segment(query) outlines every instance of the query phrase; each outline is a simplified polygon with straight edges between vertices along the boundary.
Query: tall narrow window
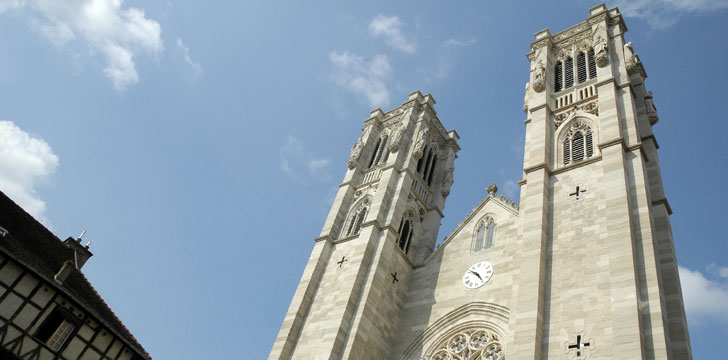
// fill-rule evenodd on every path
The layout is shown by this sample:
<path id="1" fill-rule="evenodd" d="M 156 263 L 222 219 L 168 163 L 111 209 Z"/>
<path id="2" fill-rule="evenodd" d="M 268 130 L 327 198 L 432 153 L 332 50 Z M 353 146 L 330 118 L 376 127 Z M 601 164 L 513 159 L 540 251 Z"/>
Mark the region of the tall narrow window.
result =
<path id="1" fill-rule="evenodd" d="M 488 224 L 486 232 L 486 237 L 485 248 L 492 248 L 494 243 L 494 234 L 496 225 L 492 222 Z"/>
<path id="2" fill-rule="evenodd" d="M 569 88 L 573 86 L 574 82 L 574 76 L 573 59 L 571 58 L 567 58 L 564 65 L 565 69 L 565 88 Z"/>
<path id="3" fill-rule="evenodd" d="M 577 59 L 578 82 L 578 83 L 582 83 L 586 81 L 587 79 L 586 57 L 584 52 L 579 52 Z"/>
<path id="4" fill-rule="evenodd" d="M 593 79 L 597 77 L 596 70 L 596 65 L 594 57 L 594 51 L 593 49 L 589 49 L 588 54 L 588 58 L 589 78 Z"/>
<path id="5" fill-rule="evenodd" d="M 589 158 L 593 156 L 593 137 L 591 132 L 589 130 L 586 135 L 586 154 L 587 158 Z"/>
<path id="6" fill-rule="evenodd" d="M 476 235 L 476 240 L 474 248 L 474 251 L 480 251 L 483 247 L 486 229 L 484 224 L 481 224 L 478 229 Z"/>
<path id="7" fill-rule="evenodd" d="M 431 147 L 428 154 L 427 159 L 426 165 L 424 167 L 423 175 L 423 179 L 426 180 L 430 170 L 432 163 L 433 155 L 433 148 Z"/>
<path id="8" fill-rule="evenodd" d="M 349 225 L 347 229 L 346 236 L 354 235 L 358 233 L 360 229 L 366 215 L 367 208 L 365 207 L 354 213 L 349 221 Z"/>
<path id="9" fill-rule="evenodd" d="M 375 163 L 375 161 L 379 152 L 380 144 L 381 146 L 382 138 L 378 139 L 377 143 L 371 157 L 368 167 L 372 167 Z"/>
<path id="10" fill-rule="evenodd" d="M 433 159 L 432 164 L 430 168 L 430 172 L 427 179 L 428 186 L 431 186 L 432 184 L 433 177 L 434 177 L 436 161 L 437 161 L 436 154 L 433 154 Z"/>
<path id="11" fill-rule="evenodd" d="M 571 142 L 570 138 L 567 137 L 564 141 L 563 146 L 564 146 L 563 150 L 564 164 L 567 165 L 570 163 L 571 157 L 571 151 L 570 153 L 571 147 Z"/>
<path id="12" fill-rule="evenodd" d="M 560 60 L 556 65 L 554 74 L 555 77 L 554 82 L 555 90 L 553 91 L 557 92 L 561 91 L 563 87 L 563 64 Z"/>
<path id="13" fill-rule="evenodd" d="M 386 136 L 382 139 L 380 139 L 380 142 L 378 150 L 376 154 L 376 157 L 373 163 L 374 167 L 375 166 L 381 163 L 382 156 L 385 151 L 388 151 L 386 146 L 388 141 L 388 137 Z"/>
<path id="14" fill-rule="evenodd" d="M 574 163 L 581 162 L 584 158 L 584 137 L 581 131 L 577 131 L 574 135 L 572 140 L 573 148 L 572 150 L 573 152 L 572 156 Z"/>
<path id="15" fill-rule="evenodd" d="M 400 236 L 398 241 L 398 245 L 400 249 L 406 253 L 408 253 L 413 233 L 409 220 L 403 219 L 400 225 L 400 230 L 399 232 Z"/>

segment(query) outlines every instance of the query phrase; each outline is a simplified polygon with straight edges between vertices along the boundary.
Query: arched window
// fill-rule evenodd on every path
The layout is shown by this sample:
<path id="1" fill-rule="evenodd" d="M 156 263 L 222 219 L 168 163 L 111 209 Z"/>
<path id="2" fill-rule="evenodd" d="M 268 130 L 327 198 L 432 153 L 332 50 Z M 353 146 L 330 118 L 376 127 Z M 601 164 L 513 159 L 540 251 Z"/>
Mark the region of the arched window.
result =
<path id="1" fill-rule="evenodd" d="M 423 154 L 418 161 L 417 167 L 417 171 L 418 173 L 422 173 L 424 169 L 423 167 L 427 161 L 427 157 L 429 156 L 425 155 L 429 153 L 427 151 L 428 149 L 426 147 L 425 150 L 424 149 Z"/>
<path id="2" fill-rule="evenodd" d="M 553 91 L 557 92 L 561 91 L 563 88 L 563 63 L 559 60 L 556 65 L 554 73 L 555 75 L 555 80 L 554 82 L 555 90 Z"/>
<path id="3" fill-rule="evenodd" d="M 413 230 L 409 219 L 403 218 L 400 224 L 399 231 L 400 237 L 399 235 L 398 244 L 399 248 L 407 254 L 411 243 L 411 240 L 413 236 Z"/>
<path id="4" fill-rule="evenodd" d="M 588 125 L 581 121 L 576 121 L 571 126 L 562 143 L 563 149 L 563 161 L 564 165 L 580 162 L 590 158 L 594 155 L 593 133 Z"/>
<path id="5" fill-rule="evenodd" d="M 349 225 L 346 234 L 348 236 L 354 235 L 359 233 L 367 212 L 367 207 L 363 207 L 352 215 L 349 221 Z"/>
<path id="6" fill-rule="evenodd" d="M 495 221 L 491 216 L 487 216 L 477 227 L 477 228 L 473 250 L 475 252 L 480 251 L 484 249 L 492 248 L 494 244 L 494 234 L 496 226 Z"/>

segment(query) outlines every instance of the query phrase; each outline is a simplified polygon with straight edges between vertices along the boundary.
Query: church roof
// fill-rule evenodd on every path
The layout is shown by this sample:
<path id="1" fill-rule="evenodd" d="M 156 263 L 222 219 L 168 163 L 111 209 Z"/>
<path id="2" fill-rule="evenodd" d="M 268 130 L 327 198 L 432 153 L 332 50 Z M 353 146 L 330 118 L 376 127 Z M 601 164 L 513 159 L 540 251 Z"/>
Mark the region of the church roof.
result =
<path id="1" fill-rule="evenodd" d="M 33 271 L 37 275 L 45 280 L 48 285 L 55 288 L 77 304 L 112 332 L 128 346 L 145 359 L 151 359 L 151 357 L 111 309 L 80 270 L 73 270 L 66 280 L 60 284 L 54 280 L 54 276 L 67 261 L 73 261 L 75 251 L 64 245 L 62 241 L 0 191 L 0 226 L 9 232 L 4 236 L 0 236 L 0 251 L 9 257 L 14 259 Z"/>

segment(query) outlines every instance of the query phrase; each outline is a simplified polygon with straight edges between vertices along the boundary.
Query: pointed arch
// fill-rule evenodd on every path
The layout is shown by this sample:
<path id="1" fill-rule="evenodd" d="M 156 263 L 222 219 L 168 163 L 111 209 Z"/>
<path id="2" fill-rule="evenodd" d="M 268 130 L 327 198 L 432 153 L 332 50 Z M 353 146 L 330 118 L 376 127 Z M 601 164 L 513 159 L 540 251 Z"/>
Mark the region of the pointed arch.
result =
<path id="1" fill-rule="evenodd" d="M 339 238 L 344 238 L 358 234 L 368 214 L 372 199 L 372 195 L 366 195 L 355 203 L 350 210 L 346 218 L 344 226 Z"/>
<path id="2" fill-rule="evenodd" d="M 491 213 L 487 213 L 482 217 L 476 223 L 473 241 L 471 248 L 471 252 L 476 252 L 493 247 L 496 225 L 496 220 L 495 215 Z"/>
<path id="3" fill-rule="evenodd" d="M 594 115 L 578 110 L 567 119 L 562 126 L 558 126 L 560 130 L 558 134 L 556 143 L 558 147 L 557 157 L 560 166 L 576 164 L 594 157 L 600 152 L 594 141 L 598 139 L 596 123 Z"/>

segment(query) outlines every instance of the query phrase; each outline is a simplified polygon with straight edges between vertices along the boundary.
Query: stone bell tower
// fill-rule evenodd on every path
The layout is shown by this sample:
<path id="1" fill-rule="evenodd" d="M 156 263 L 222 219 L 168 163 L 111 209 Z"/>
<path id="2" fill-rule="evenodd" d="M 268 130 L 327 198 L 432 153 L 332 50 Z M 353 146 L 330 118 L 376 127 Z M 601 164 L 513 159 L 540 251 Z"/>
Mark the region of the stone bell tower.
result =
<path id="1" fill-rule="evenodd" d="M 362 134 L 353 146 L 345 175 L 319 237 L 315 241 L 312 253 L 268 359 L 390 359 L 398 322 L 413 264 L 421 263 L 433 253 L 446 199 L 453 181 L 454 160 L 459 149 L 457 132 L 445 130 L 436 115 L 433 97 L 416 91 L 399 107 L 386 113 L 377 108 L 365 122 Z"/>
<path id="2" fill-rule="evenodd" d="M 626 26 L 618 9 L 608 10 L 603 4 L 593 8 L 585 21 L 552 36 L 548 29 L 537 32 L 528 57 L 532 66 L 524 103 L 526 138 L 521 195 L 519 236 L 522 243 L 518 289 L 513 307 L 516 319 L 512 322 L 514 338 L 509 350 L 517 359 L 608 358 L 637 359 L 692 359 L 669 217 L 671 210 L 663 189 L 657 152 L 658 144 L 652 130 L 658 119 L 651 92 L 645 87 L 646 71 L 631 43 L 625 40 Z"/>

